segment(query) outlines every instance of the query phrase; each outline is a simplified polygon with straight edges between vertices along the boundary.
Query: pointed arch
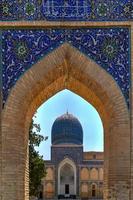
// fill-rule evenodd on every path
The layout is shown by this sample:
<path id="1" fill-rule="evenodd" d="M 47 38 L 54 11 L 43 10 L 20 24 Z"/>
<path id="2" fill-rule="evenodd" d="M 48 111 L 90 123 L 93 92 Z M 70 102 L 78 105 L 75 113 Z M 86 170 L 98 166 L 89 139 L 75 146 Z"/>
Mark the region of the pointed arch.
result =
<path id="1" fill-rule="evenodd" d="M 81 169 L 80 174 L 81 180 L 89 180 L 89 170 L 85 167 Z"/>
<path id="2" fill-rule="evenodd" d="M 98 169 L 94 168 L 92 168 L 90 172 L 90 179 L 93 180 L 98 180 Z"/>
<path id="3" fill-rule="evenodd" d="M 46 175 L 45 180 L 54 180 L 54 173 L 52 168 L 50 167 L 49 166 L 46 170 Z"/>
<path id="4" fill-rule="evenodd" d="M 108 73 L 91 60 L 74 48 L 68 44 L 64 44 L 58 48 L 34 65 L 20 78 L 12 89 L 6 103 L 3 111 L 2 126 L 2 143 L 4 144 L 2 148 L 3 156 L 2 154 L 3 186 L 11 198 L 15 200 L 21 200 L 28 199 L 28 153 L 27 155 L 28 147 L 28 131 L 31 119 L 34 113 L 41 104 L 56 93 L 66 88 L 81 96 L 95 107 L 99 113 L 103 122 L 104 130 L 104 147 L 105 151 L 104 155 L 105 161 L 104 175 L 105 185 L 105 199 L 108 199 L 108 190 L 114 185 L 118 183 L 129 184 L 130 174 L 130 126 L 129 115 L 126 103 L 122 93 L 116 82 L 114 80 Z M 8 153 L 12 151 L 12 160 Z M 12 174 L 17 178 L 15 181 L 11 175 Z M 9 183 L 10 189 L 7 184 L 7 178 Z M 6 198 L 3 191 L 3 198 Z M 10 166 L 10 170 L 5 166 Z M 122 149 L 124 145 L 126 148 Z M 14 186 L 14 180 L 15 182 L 15 189 Z"/>
<path id="5" fill-rule="evenodd" d="M 60 195 L 62 191 L 61 188 L 61 172 L 63 168 L 64 167 L 68 166 L 67 167 L 66 171 L 68 168 L 73 170 L 70 170 L 73 172 L 69 174 L 71 175 L 72 173 L 73 178 L 73 182 L 71 186 L 72 195 L 76 195 L 76 189 L 77 183 L 76 185 L 77 177 L 77 171 L 75 163 L 70 159 L 68 158 L 66 158 L 62 161 L 61 162 L 58 167 L 58 195 Z M 66 174 L 67 176 L 68 178 L 68 174 Z"/>

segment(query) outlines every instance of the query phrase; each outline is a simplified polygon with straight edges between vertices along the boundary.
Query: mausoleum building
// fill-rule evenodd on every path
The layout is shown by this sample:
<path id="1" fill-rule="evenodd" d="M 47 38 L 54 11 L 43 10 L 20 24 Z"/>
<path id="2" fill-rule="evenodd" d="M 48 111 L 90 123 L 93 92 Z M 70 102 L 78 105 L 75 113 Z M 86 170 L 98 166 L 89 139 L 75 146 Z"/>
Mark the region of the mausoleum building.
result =
<path id="1" fill-rule="evenodd" d="M 66 197 L 75 198 L 103 198 L 103 169 L 104 159 L 103 152 L 83 152 L 83 129 L 81 124 L 77 118 L 71 114 L 67 113 L 57 118 L 53 124 L 51 133 L 52 138 L 51 153 L 51 160 L 48 160 L 45 162 L 46 166 L 46 172 L 47 172 L 46 176 L 42 181 L 42 191 L 44 199 L 51 198 L 62 198 Z"/>

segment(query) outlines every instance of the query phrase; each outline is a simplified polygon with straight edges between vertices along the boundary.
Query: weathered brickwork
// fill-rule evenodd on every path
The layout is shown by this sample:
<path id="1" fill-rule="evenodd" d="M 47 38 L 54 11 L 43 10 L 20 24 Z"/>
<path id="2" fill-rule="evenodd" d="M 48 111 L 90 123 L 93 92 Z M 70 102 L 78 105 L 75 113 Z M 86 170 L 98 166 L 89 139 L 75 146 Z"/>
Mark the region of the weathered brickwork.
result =
<path id="1" fill-rule="evenodd" d="M 119 182 L 113 186 L 109 188 L 111 189 L 107 190 L 107 194 L 105 190 L 105 199 L 113 200 L 117 199 L 118 200 L 126 200 L 130 198 L 130 188 L 129 184 L 126 183 L 126 182 L 120 181 L 122 182 Z"/>

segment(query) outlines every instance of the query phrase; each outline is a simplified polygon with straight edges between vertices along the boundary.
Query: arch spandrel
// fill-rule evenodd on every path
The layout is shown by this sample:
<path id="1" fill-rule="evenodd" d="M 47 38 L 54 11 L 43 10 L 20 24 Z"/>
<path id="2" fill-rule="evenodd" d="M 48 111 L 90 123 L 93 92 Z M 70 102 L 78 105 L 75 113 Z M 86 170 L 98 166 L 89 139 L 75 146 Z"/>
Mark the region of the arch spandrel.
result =
<path id="1" fill-rule="evenodd" d="M 15 90 L 18 88 L 21 83 L 22 90 L 25 90 L 25 95 L 31 93 L 33 94 L 28 96 L 37 97 L 36 92 L 40 93 L 40 91 L 49 86 L 59 78 L 64 76 L 64 82 L 66 81 L 66 76 L 69 81 L 67 81 L 67 85 L 64 83 L 61 87 L 54 92 L 56 93 L 65 88 L 70 88 L 70 83 L 73 78 L 88 87 L 91 88 L 92 92 L 97 94 L 101 99 L 104 98 L 104 103 L 108 102 L 108 99 L 114 96 L 115 100 L 118 99 L 120 104 L 124 99 L 120 90 L 116 83 L 111 76 L 105 70 L 101 68 L 93 61 L 80 52 L 76 49 L 69 45 L 66 43 L 61 46 L 36 63 L 33 67 L 26 72 L 24 74 L 16 83 L 16 84 L 12 89 L 9 99 L 12 99 L 12 95 L 15 95 Z M 18 94 L 20 98 L 25 98 L 22 91 Z M 102 77 L 104 77 L 107 76 L 106 81 L 103 82 Z M 15 102 L 13 101 L 9 103 L 15 106 Z M 114 89 L 118 91 L 116 96 Z M 95 92 L 96 87 L 98 87 L 97 92 Z M 75 84 L 73 88 L 77 87 L 75 82 Z M 32 91 L 32 86 L 35 92 Z M 50 95 L 47 95 L 48 99 Z M 108 87 L 108 91 L 107 89 L 106 85 Z M 110 94 L 110 89 L 112 91 Z M 33 85 L 29 84 L 32 83 Z M 80 91 L 77 92 L 80 93 Z M 5 107 L 6 108 L 6 102 Z M 27 89 L 27 93 L 26 92 Z"/>
<path id="2" fill-rule="evenodd" d="M 11 91 L 3 112 L 3 141 L 5 141 L 5 146 L 3 146 L 3 151 L 6 152 L 8 147 L 9 151 L 13 150 L 14 143 L 10 142 L 13 136 L 16 140 L 18 146 L 22 145 L 25 147 L 20 149 L 16 147 L 18 151 L 13 151 L 15 162 L 17 161 L 17 155 L 22 154 L 22 157 L 18 159 L 22 164 L 22 170 L 25 175 L 27 168 L 25 171 L 25 156 L 27 152 L 26 150 L 28 135 L 28 128 L 32 117 L 35 111 L 42 103 L 55 94 L 65 88 L 71 90 L 82 97 L 93 105 L 95 106 L 101 117 L 104 125 L 105 139 L 105 177 L 106 189 L 110 188 L 110 185 L 115 185 L 116 182 L 123 181 L 123 183 L 127 183 L 129 179 L 129 168 L 130 164 L 128 156 L 130 151 L 129 122 L 128 110 L 123 96 L 119 88 L 116 83 L 108 73 L 97 65 L 96 63 L 89 59 L 74 48 L 67 44 L 65 44 L 60 47 L 41 60 L 25 73 L 17 82 Z M 19 175 L 20 171 L 16 169 L 13 173 L 17 174 L 23 185 L 22 172 L 20 177 Z M 125 163 L 121 169 L 119 164 L 123 159 L 123 152 L 125 157 Z M 127 148 L 123 150 L 123 145 L 126 144 Z M 5 158 L 7 165 L 9 161 L 5 156 Z M 24 184 L 23 186 L 23 191 L 26 191 Z M 19 192 L 19 183 L 17 189 Z M 123 173 L 123 176 L 118 176 Z M 7 175 L 11 173 L 8 171 Z M 6 174 L 6 169 L 4 169 L 4 170 Z M 4 139 L 8 136 L 8 138 Z M 115 166 L 115 170 L 113 170 Z"/>
<path id="3" fill-rule="evenodd" d="M 42 58 L 47 55 L 55 49 L 66 42 L 68 43 L 93 60 L 100 66 L 106 70 L 116 81 L 124 95 L 128 105 L 129 103 L 129 90 L 130 86 L 129 82 L 130 78 L 130 49 L 129 47 L 130 29 L 125 27 L 121 28 L 121 27 L 116 28 L 114 27 L 100 27 L 92 28 L 77 28 L 69 29 L 71 28 L 53 29 L 40 29 L 34 30 L 24 29 L 14 30 L 8 29 L 8 31 L 2 31 L 2 46 L 5 47 L 2 52 L 3 84 L 3 102 L 4 104 L 12 87 L 23 73 Z M 19 50 L 23 50 L 22 52 Z"/>

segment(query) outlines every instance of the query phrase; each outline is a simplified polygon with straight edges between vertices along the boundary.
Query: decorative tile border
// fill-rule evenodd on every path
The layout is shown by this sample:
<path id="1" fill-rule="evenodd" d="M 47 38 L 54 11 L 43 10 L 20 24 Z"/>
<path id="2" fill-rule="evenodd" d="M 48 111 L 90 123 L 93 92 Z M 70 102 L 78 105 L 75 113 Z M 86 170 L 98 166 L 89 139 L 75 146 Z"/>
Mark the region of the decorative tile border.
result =
<path id="1" fill-rule="evenodd" d="M 24 0 L 13 0 L 15 1 L 9 0 L 1 0 L 0 7 L 1 7 L 1 11 L 0 20 L 5 21 L 12 21 L 16 20 L 23 21 L 35 20 L 56 21 L 126 21 L 133 20 L 133 4 L 132 0 L 77 0 Z"/>
<path id="2" fill-rule="evenodd" d="M 114 78 L 121 90 L 126 99 L 128 106 L 129 104 L 130 75 L 130 29 L 122 27 L 111 27 L 106 28 L 93 28 L 59 29 L 43 29 L 37 30 L 33 29 L 29 30 L 28 29 L 10 30 L 2 30 L 2 57 L 3 79 L 3 102 L 4 104 L 11 89 L 22 74 L 40 59 L 45 56 L 59 46 L 65 42 L 67 42 L 76 48 L 94 61 L 103 68 Z"/>

